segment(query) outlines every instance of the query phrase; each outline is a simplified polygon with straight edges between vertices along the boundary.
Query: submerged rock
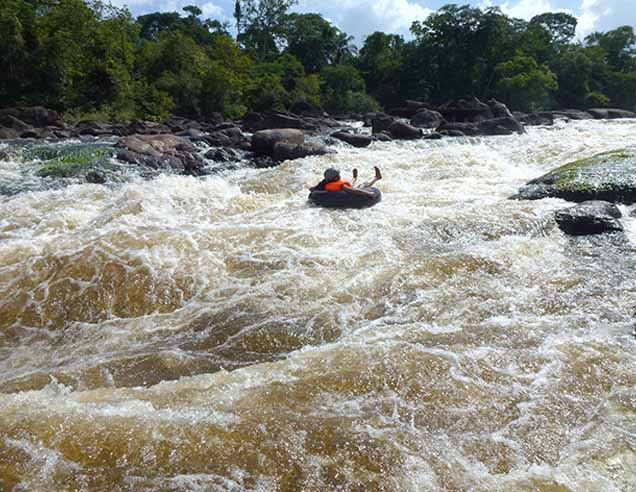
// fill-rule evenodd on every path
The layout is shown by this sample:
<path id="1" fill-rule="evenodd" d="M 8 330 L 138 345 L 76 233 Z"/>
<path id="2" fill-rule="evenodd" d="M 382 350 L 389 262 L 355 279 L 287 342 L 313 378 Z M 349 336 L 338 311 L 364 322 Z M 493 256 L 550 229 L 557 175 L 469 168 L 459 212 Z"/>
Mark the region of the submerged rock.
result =
<path id="1" fill-rule="evenodd" d="M 591 114 L 595 119 L 615 119 L 632 118 L 636 118 L 636 114 L 630 111 L 620 109 L 610 108 L 593 108 L 586 111 Z"/>
<path id="2" fill-rule="evenodd" d="M 621 217 L 621 212 L 614 204 L 603 201 L 586 201 L 571 207 L 556 212 L 555 217 L 557 223 L 560 229 L 566 233 L 572 235 L 584 235 L 599 234 L 609 232 L 619 232 L 623 231 L 623 227 L 618 219 Z"/>
<path id="3" fill-rule="evenodd" d="M 632 204 L 636 202 L 636 147 L 599 154 L 589 158 L 578 160 L 557 168 L 544 175 L 529 182 L 512 198 L 519 199 L 540 199 L 548 197 L 560 198 L 575 202 L 581 202 L 591 200 L 601 200 L 616 203 Z"/>
<path id="4" fill-rule="evenodd" d="M 80 176 L 86 176 L 97 168 L 109 167 L 109 160 L 114 151 L 111 147 L 90 145 L 72 145 L 74 146 L 54 147 L 44 146 L 38 147 L 28 150 L 26 155 L 28 159 L 37 160 L 41 161 L 41 165 L 37 169 L 36 174 L 41 177 L 45 177 L 68 178 Z"/>

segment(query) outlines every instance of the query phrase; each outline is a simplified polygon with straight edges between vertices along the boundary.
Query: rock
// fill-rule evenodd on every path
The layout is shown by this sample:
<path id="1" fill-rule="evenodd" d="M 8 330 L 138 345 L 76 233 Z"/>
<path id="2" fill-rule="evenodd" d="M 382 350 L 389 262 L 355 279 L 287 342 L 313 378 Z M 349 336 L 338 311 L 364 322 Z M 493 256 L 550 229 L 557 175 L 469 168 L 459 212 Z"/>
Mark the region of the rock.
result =
<path id="1" fill-rule="evenodd" d="M 515 119 L 511 117 L 499 117 L 501 118 L 496 118 L 479 122 L 477 126 L 480 132 L 485 135 L 506 135 L 514 133 L 522 134 L 526 132 L 521 124 Z"/>
<path id="2" fill-rule="evenodd" d="M 361 148 L 369 146 L 373 140 L 371 136 L 365 135 L 356 134 L 340 131 L 341 132 L 336 132 L 331 135 L 332 137 L 345 142 L 355 147 Z"/>
<path id="3" fill-rule="evenodd" d="M 630 217 L 636 217 L 636 208 L 632 210 L 631 209 L 630 215 L 629 213 Z"/>
<path id="4" fill-rule="evenodd" d="M 632 118 L 636 118 L 636 114 L 630 111 L 620 109 L 606 108 L 593 108 L 586 111 L 596 119 L 611 119 Z"/>
<path id="5" fill-rule="evenodd" d="M 243 126 L 249 131 L 257 131 L 267 129 L 285 129 L 292 128 L 299 129 L 303 127 L 302 121 L 299 117 L 286 115 L 281 113 L 269 113 L 265 115 L 258 115 L 261 117 L 256 119 L 256 114 L 252 113 L 243 121 Z"/>
<path id="6" fill-rule="evenodd" d="M 194 128 L 188 128 L 188 129 L 175 133 L 179 136 L 182 136 L 191 138 L 196 141 L 205 139 L 206 135 L 206 133 Z"/>
<path id="7" fill-rule="evenodd" d="M 616 203 L 622 203 L 629 204 L 636 203 L 636 146 L 604 153 L 569 163 L 555 169 L 544 175 L 529 182 L 512 199 L 539 199 L 549 197 L 561 198 L 569 201 L 580 202 L 591 200 L 601 200 Z"/>
<path id="8" fill-rule="evenodd" d="M 277 161 L 293 160 L 296 159 L 314 155 L 323 155 L 329 152 L 327 148 L 320 144 L 307 142 L 298 144 L 292 143 L 285 141 L 279 141 L 274 144 L 272 157 Z"/>
<path id="9" fill-rule="evenodd" d="M 365 113 L 362 118 L 364 128 L 365 127 L 372 127 L 372 125 L 373 119 L 380 113 L 370 112 L 369 113 Z"/>
<path id="10" fill-rule="evenodd" d="M 422 137 L 422 130 L 408 124 L 399 121 L 395 121 L 389 128 L 389 131 L 392 137 L 396 139 L 418 139 Z"/>
<path id="11" fill-rule="evenodd" d="M 393 141 L 393 140 L 392 136 L 387 132 L 385 131 L 374 134 L 373 137 L 374 141 L 387 142 Z"/>
<path id="12" fill-rule="evenodd" d="M 232 162 L 237 161 L 241 159 L 241 155 L 236 151 L 232 149 L 228 148 L 221 148 L 217 149 L 211 149 L 203 156 L 207 159 L 212 160 L 216 162 Z"/>
<path id="13" fill-rule="evenodd" d="M 388 131 L 390 127 L 396 120 L 395 118 L 388 115 L 384 113 L 375 113 L 371 121 L 372 131 L 373 134 Z"/>
<path id="14" fill-rule="evenodd" d="M 449 135 L 448 131 L 449 132 L 461 132 L 462 136 L 476 136 L 480 134 L 480 130 L 476 125 L 471 123 L 451 122 L 443 122 L 435 131 L 445 135 L 454 136 L 459 136 L 457 135 Z"/>
<path id="15" fill-rule="evenodd" d="M 424 135 L 424 139 L 431 140 L 438 140 L 443 138 L 443 134 L 437 132 L 433 132 L 429 134 L 425 136 Z M 463 134 L 460 136 L 464 136 Z"/>
<path id="16" fill-rule="evenodd" d="M 447 130 L 440 130 L 439 132 L 435 132 L 430 135 L 435 135 L 435 134 L 443 136 L 452 137 L 463 137 L 467 136 L 462 131 L 454 129 L 451 129 Z"/>
<path id="17" fill-rule="evenodd" d="M 543 112 L 536 112 L 528 114 L 515 114 L 516 119 L 526 125 L 531 126 L 550 126 L 554 124 L 554 114 L 550 112 L 545 111 Z"/>
<path id="18" fill-rule="evenodd" d="M 85 178 L 88 183 L 97 184 L 102 184 L 106 183 L 107 180 L 104 174 L 98 171 L 91 171 L 86 174 Z"/>
<path id="19" fill-rule="evenodd" d="M 494 118 L 493 110 L 486 104 L 473 97 L 474 98 L 462 99 L 455 101 L 451 101 L 438 107 L 438 110 L 448 122 L 470 123 Z"/>
<path id="20" fill-rule="evenodd" d="M 132 135 L 136 134 L 141 135 L 154 135 L 165 134 L 171 131 L 169 127 L 160 123 L 149 121 L 135 120 L 130 123 L 127 127 L 124 133 L 127 135 Z"/>
<path id="21" fill-rule="evenodd" d="M 49 126 L 64 127 L 64 122 L 60 115 L 56 111 L 50 110 L 40 106 L 35 106 L 33 107 L 18 107 L 2 109 L 0 111 L 0 119 L 7 115 L 13 116 L 14 117 L 29 125 L 39 128 Z"/>
<path id="22" fill-rule="evenodd" d="M 490 99 L 487 103 L 491 110 L 495 118 L 513 118 L 513 115 L 504 103 L 502 103 L 494 99 Z"/>
<path id="23" fill-rule="evenodd" d="M 304 134 L 301 130 L 295 129 L 288 128 L 284 129 L 277 129 L 263 130 L 255 132 L 252 137 L 251 146 L 253 151 L 258 154 L 271 155 L 273 154 L 275 144 L 279 142 L 284 142 L 290 144 L 299 145 L 303 143 L 305 138 Z"/>
<path id="24" fill-rule="evenodd" d="M 603 201 L 586 201 L 572 207 L 558 211 L 555 215 L 556 222 L 561 230 L 570 235 L 585 235 L 598 234 L 608 232 L 618 232 L 623 231 L 623 227 L 618 219 L 621 217 L 621 212 L 614 204 Z"/>
<path id="25" fill-rule="evenodd" d="M 196 149 L 192 143 L 170 134 L 161 134 L 157 135 L 133 135 L 122 138 L 115 146 L 122 150 L 118 151 L 117 158 L 125 162 L 137 164 L 155 169 L 172 169 L 182 171 L 187 174 L 201 174 L 205 165 L 203 159 L 196 153 Z"/>
<path id="26" fill-rule="evenodd" d="M 396 108 L 391 108 L 387 110 L 387 114 L 394 117 L 410 119 L 414 115 L 416 110 L 412 108 L 404 107 L 394 107 Z"/>
<path id="27" fill-rule="evenodd" d="M 213 132 L 210 135 L 203 138 L 210 146 L 219 147 L 240 147 L 242 143 L 247 141 L 247 137 L 243 133 L 239 127 L 232 126 L 222 130 Z"/>
<path id="28" fill-rule="evenodd" d="M 102 168 L 110 166 L 110 158 L 113 153 L 113 149 L 105 146 L 79 144 L 81 145 L 61 146 L 40 146 L 31 148 L 25 151 L 27 159 L 42 161 L 36 173 L 42 177 L 68 178 L 82 176 L 96 168 Z"/>
<path id="29" fill-rule="evenodd" d="M 10 128 L 1 128 L 0 126 L 0 140 L 2 140 L 15 139 L 19 137 L 19 133 L 15 130 Z"/>
<path id="30" fill-rule="evenodd" d="M 21 120 L 10 114 L 5 114 L 0 117 L 0 126 L 1 126 L 15 130 L 19 133 L 25 132 L 31 129 L 31 126 L 27 124 Z"/>
<path id="31" fill-rule="evenodd" d="M 411 121 L 411 125 L 418 128 L 435 128 L 439 126 L 444 120 L 443 116 L 439 112 L 431 110 L 425 109 L 421 109 L 412 117 Z"/>
<path id="32" fill-rule="evenodd" d="M 582 120 L 595 119 L 590 113 L 584 111 L 578 110 L 566 109 L 568 110 L 558 110 L 550 112 L 556 117 L 560 117 L 565 118 L 572 120 Z"/>
<path id="33" fill-rule="evenodd" d="M 78 134 L 81 135 L 99 136 L 104 135 L 110 135 L 114 134 L 113 126 L 107 123 L 101 121 L 91 120 L 85 120 L 79 122 L 75 125 L 75 129 Z"/>

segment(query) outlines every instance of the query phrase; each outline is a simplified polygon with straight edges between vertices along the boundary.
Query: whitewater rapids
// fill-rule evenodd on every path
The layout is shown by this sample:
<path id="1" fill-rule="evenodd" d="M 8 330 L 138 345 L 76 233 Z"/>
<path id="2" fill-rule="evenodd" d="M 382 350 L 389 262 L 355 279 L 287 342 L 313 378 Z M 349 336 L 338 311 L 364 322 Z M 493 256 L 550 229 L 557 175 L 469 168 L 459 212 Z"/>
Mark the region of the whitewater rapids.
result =
<path id="1" fill-rule="evenodd" d="M 0 491 L 96 491 L 419 491 L 632 492 L 636 490 L 636 339 L 631 335 L 636 309 L 636 221 L 623 206 L 627 239 L 568 238 L 553 224 L 552 213 L 568 204 L 558 198 L 529 202 L 508 200 L 522 184 L 565 162 L 636 143 L 636 120 L 564 122 L 519 136 L 380 143 L 364 150 L 340 147 L 338 154 L 287 162 L 275 169 L 259 170 L 246 167 L 203 178 L 166 175 L 150 181 L 137 180 L 110 188 L 87 184 L 0 197 Z M 316 183 L 327 166 L 339 167 L 346 176 L 356 166 L 367 180 L 376 164 L 383 169 L 383 202 L 369 210 L 328 210 L 307 206 L 307 186 Z M 28 162 L 0 161 L 0 180 L 11 181 Z"/>

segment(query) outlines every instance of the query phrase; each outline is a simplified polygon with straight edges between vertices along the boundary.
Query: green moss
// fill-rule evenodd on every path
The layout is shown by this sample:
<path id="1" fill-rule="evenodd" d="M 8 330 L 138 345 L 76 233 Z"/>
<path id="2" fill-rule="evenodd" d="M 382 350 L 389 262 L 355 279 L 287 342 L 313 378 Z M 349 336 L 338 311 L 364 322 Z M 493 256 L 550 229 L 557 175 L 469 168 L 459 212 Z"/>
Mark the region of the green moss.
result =
<path id="1" fill-rule="evenodd" d="M 70 177 L 75 175 L 80 171 L 88 167 L 103 165 L 111 155 L 112 149 L 102 146 L 73 146 L 69 147 L 39 147 L 29 150 L 29 156 L 33 159 L 38 159 L 43 161 L 43 165 L 38 168 L 36 172 L 38 176 L 45 177 L 51 176 L 58 177 Z"/>

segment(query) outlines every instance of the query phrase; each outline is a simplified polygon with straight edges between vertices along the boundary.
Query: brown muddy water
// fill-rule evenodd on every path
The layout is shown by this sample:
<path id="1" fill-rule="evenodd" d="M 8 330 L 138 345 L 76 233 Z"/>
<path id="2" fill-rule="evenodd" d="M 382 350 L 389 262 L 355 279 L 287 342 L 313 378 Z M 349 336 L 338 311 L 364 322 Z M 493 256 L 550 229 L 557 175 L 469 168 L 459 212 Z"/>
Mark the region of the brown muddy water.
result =
<path id="1" fill-rule="evenodd" d="M 290 162 L 269 170 L 240 169 L 205 178 L 170 176 L 108 188 L 85 184 L 0 198 L 0 491 L 137 491 L 417 491 L 636 492 L 636 341 L 631 334 L 636 308 L 636 218 L 625 218 L 626 238 L 569 239 L 556 228 L 550 214 L 568 204 L 555 198 L 527 203 L 507 200 L 521 184 L 564 162 L 636 143 L 636 120 L 613 122 L 582 122 L 532 129 L 524 136 L 376 144 L 365 150 L 341 148 L 338 154 Z M 323 210 L 306 205 L 306 185 L 317 181 L 325 167 L 358 168 L 369 178 L 376 163 L 384 170 L 384 202 L 366 211 Z M 2 161 L 0 175 L 5 181 L 29 163 Z"/>

